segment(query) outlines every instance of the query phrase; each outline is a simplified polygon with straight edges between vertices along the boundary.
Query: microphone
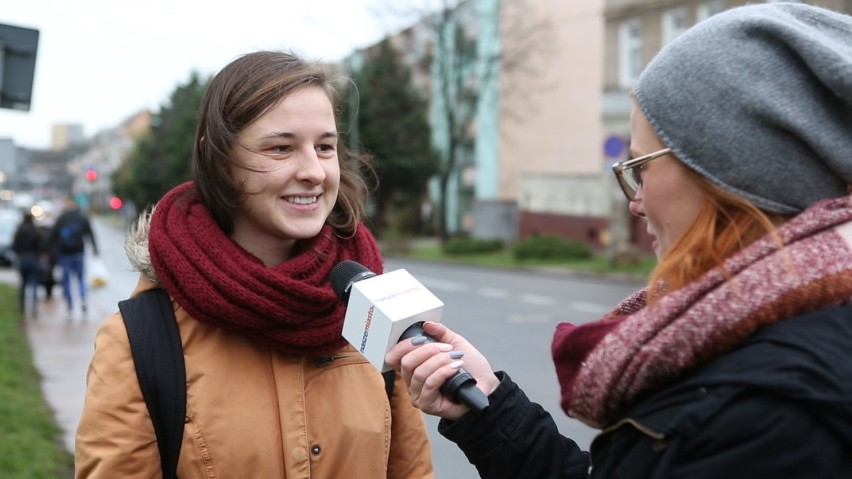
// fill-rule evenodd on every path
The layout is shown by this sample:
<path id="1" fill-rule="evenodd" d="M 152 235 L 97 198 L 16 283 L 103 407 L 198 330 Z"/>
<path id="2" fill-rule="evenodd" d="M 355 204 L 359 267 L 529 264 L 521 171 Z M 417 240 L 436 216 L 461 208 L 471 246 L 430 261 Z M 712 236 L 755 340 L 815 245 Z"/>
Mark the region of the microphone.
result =
<path id="1" fill-rule="evenodd" d="M 399 341 L 421 335 L 427 338 L 427 342 L 438 342 L 424 332 L 422 326 L 425 321 L 440 322 L 444 304 L 404 269 L 377 275 L 358 262 L 346 260 L 335 265 L 330 276 L 332 287 L 335 293 L 347 307 L 342 335 L 356 348 L 381 372 L 391 369 L 384 361 L 385 353 Z M 476 380 L 465 370 L 461 368 L 441 386 L 441 392 L 455 402 L 464 404 L 477 413 L 488 406 L 488 398 L 475 386 Z"/>

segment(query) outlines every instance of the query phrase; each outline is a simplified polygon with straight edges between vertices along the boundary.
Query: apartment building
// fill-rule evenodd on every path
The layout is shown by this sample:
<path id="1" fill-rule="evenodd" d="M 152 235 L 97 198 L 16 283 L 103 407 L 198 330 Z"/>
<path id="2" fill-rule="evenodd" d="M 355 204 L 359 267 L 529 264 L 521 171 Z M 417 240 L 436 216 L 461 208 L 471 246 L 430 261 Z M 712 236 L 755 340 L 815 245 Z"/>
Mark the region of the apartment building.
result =
<path id="1" fill-rule="evenodd" d="M 738 0 L 589 0 L 581 2 L 558 0 L 470 0 L 459 2 L 460 13 L 452 18 L 474 36 L 480 61 L 497 55 L 500 60 L 493 74 L 479 75 L 477 109 L 468 126 L 469 135 L 454 147 L 459 161 L 450 178 L 448 233 L 465 233 L 484 238 L 521 239 L 537 234 L 554 234 L 608 248 L 615 254 L 651 248 L 643 223 L 629 215 L 626 202 L 612 174 L 610 165 L 628 157 L 630 100 L 629 93 L 642 70 L 665 44 L 698 22 L 727 9 L 750 2 Z M 435 149 L 446 148 L 447 138 L 444 109 L 458 106 L 441 103 L 438 93 L 443 79 L 436 74 L 435 55 L 441 55 L 434 33 L 425 20 L 389 38 L 411 71 L 416 88 L 430 99 L 430 119 Z M 852 0 L 820 0 L 809 3 L 852 14 Z M 362 51 L 348 60 L 354 65 L 364 60 Z"/>
<path id="2" fill-rule="evenodd" d="M 52 126 L 51 143 L 51 150 L 56 151 L 64 150 L 72 146 L 86 143 L 86 137 L 84 133 L 83 125 L 79 124 L 55 124 Z"/>
<path id="3" fill-rule="evenodd" d="M 597 238 L 605 226 L 608 212 L 606 193 L 602 187 L 601 148 L 603 137 L 600 120 L 602 112 L 600 90 L 603 79 L 603 0 L 568 2 L 556 0 L 534 0 L 529 3 L 529 15 L 539 19 L 538 24 L 544 31 L 546 46 L 534 49 L 539 58 L 532 70 L 519 78 L 514 72 L 507 72 L 501 79 L 496 163 L 497 171 L 490 189 L 477 194 L 473 230 L 476 236 L 498 236 L 511 239 L 521 239 L 534 234 L 555 234 L 580 239 Z M 500 214 L 506 218 L 514 207 L 518 220 L 512 236 L 493 234 L 501 231 L 488 226 L 500 223 Z M 504 11 L 502 20 L 509 23 L 512 12 Z M 486 165 L 478 165 L 479 171 Z"/>
<path id="4" fill-rule="evenodd" d="M 600 187 L 601 99 L 603 44 L 603 0 L 568 2 L 561 0 L 469 0 L 460 2 L 448 21 L 427 16 L 423 21 L 389 38 L 411 71 L 413 84 L 430 102 L 429 112 L 434 148 L 448 156 L 451 143 L 457 164 L 449 179 L 447 227 L 449 233 L 512 240 L 537 228 L 523 226 L 539 220 L 548 225 L 561 214 L 573 214 L 583 223 L 593 214 L 596 224 L 605 225 L 606 210 L 599 206 Z M 447 52 L 437 45 L 437 31 L 448 32 L 458 26 L 475 40 L 476 56 L 459 74 L 476 82 L 477 99 L 473 115 L 465 119 L 466 135 L 451 142 L 446 109 L 468 107 L 445 99 L 438 92 L 448 78 L 440 73 L 436 57 Z M 371 46 L 345 60 L 356 72 L 370 54 Z M 552 178 L 571 178 L 573 182 L 568 189 Z M 430 188 L 434 203 L 438 204 L 438 186 L 433 183 Z"/>

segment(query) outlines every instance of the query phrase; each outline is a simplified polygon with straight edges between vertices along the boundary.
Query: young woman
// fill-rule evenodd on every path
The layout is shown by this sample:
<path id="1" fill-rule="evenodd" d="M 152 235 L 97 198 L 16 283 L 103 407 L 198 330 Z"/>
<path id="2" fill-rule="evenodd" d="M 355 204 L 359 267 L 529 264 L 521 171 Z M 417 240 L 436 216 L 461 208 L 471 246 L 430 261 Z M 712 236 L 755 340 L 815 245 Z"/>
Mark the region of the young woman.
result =
<path id="1" fill-rule="evenodd" d="M 687 31 L 662 50 L 638 80 L 631 120 L 631 148 L 634 158 L 613 167 L 634 214 L 645 219 L 659 262 L 646 288 L 629 297 L 599 321 L 578 326 L 559 324 L 551 345 L 565 413 L 602 430 L 587 453 L 559 433 L 548 412 L 530 401 L 505 372 L 493 373 L 486 359 L 467 341 L 440 324 L 428 323 L 424 330 L 443 343 L 424 344 L 417 338 L 399 343 L 385 358 L 403 374 L 416 406 L 442 418 L 439 431 L 458 445 L 484 478 L 770 478 L 852 477 L 852 199 L 849 195 L 852 166 L 852 17 L 806 5 L 773 3 L 747 6 L 721 13 Z M 437 388 L 463 364 L 489 398 L 489 406 L 478 415 L 444 397 Z"/>
<path id="2" fill-rule="evenodd" d="M 186 421 L 177 470 L 182 479 L 218 477 L 302 477 L 427 478 L 433 476 L 428 438 L 420 411 L 412 407 L 405 385 L 399 381 L 389 399 L 381 374 L 341 337 L 344 308 L 328 283 L 332 267 L 344 259 L 356 260 L 376 272 L 383 268 L 376 241 L 361 222 L 364 192 L 355 156 L 347 154 L 337 132 L 337 94 L 321 68 L 287 53 L 263 51 L 237 58 L 212 79 L 203 98 L 192 161 L 194 180 L 173 189 L 160 200 L 151 216 L 143 216 L 127 243 L 128 256 L 143 274 L 133 295 L 160 286 L 172 297 L 186 364 Z M 89 373 L 87 395 L 76 441 L 77 478 L 160 477 L 160 460 L 153 427 L 141 394 L 122 318 L 117 314 L 106 319 L 99 332 Z"/>

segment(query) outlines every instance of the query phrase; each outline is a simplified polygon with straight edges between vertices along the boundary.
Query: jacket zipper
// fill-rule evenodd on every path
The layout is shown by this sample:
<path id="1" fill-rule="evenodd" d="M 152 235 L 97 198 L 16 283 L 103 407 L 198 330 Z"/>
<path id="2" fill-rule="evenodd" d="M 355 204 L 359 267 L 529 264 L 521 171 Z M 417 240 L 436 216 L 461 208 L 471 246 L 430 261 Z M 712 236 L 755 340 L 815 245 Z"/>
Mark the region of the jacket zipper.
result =
<path id="1" fill-rule="evenodd" d="M 593 440 L 589 450 L 589 475 L 591 475 L 594 462 L 592 452 L 594 449 L 594 444 L 598 438 L 623 426 L 629 424 L 642 433 L 660 442 L 666 438 L 665 434 L 654 430 L 644 425 L 632 418 L 624 418 L 613 425 L 601 431 Z"/>

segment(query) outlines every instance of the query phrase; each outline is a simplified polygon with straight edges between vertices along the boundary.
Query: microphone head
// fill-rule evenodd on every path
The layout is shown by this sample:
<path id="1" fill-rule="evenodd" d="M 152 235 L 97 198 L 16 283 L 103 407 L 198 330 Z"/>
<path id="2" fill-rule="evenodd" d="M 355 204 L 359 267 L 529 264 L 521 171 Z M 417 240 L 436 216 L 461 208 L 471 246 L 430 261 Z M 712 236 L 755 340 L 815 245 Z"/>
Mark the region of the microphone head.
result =
<path id="1" fill-rule="evenodd" d="M 331 286 L 335 293 L 344 303 L 348 303 L 348 299 L 352 284 L 361 280 L 376 276 L 376 274 L 358 262 L 350 260 L 344 260 L 333 267 L 330 276 Z"/>

